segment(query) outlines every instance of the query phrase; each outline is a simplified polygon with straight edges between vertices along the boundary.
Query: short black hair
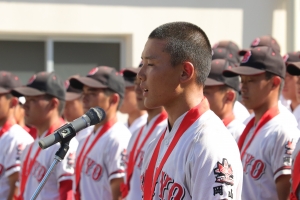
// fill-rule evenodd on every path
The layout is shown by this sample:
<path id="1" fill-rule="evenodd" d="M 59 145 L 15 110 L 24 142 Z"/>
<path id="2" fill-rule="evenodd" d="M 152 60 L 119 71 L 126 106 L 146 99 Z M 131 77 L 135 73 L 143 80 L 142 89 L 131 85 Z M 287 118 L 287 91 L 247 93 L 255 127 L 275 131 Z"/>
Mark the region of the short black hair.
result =
<path id="1" fill-rule="evenodd" d="M 117 110 L 119 110 L 123 102 L 123 96 L 122 98 L 119 94 L 112 90 L 108 88 L 107 87 L 104 91 L 104 94 L 107 96 L 111 96 L 113 94 L 118 94 L 120 98 L 117 108 Z"/>
<path id="2" fill-rule="evenodd" d="M 235 99 L 234 99 L 233 103 L 235 103 L 239 96 L 239 92 L 232 88 L 226 85 L 221 85 L 220 88 L 221 91 L 228 92 L 226 91 L 230 90 L 234 91 L 235 95 Z"/>
<path id="3" fill-rule="evenodd" d="M 203 30 L 199 27 L 193 24 L 186 22 L 174 22 L 161 25 L 151 32 L 148 38 L 153 39 L 165 40 L 167 44 L 166 45 L 165 50 L 170 54 L 171 58 L 171 64 L 174 66 L 187 61 L 191 62 L 195 68 L 195 72 L 197 77 L 196 80 L 198 84 L 204 85 L 206 79 L 209 73 L 211 68 L 212 52 L 210 43 L 208 38 Z"/>
<path id="4" fill-rule="evenodd" d="M 281 76 L 280 78 L 281 80 L 279 88 L 278 99 L 280 98 L 281 93 L 284 86 L 284 80 Z M 265 74 L 266 79 L 269 80 L 275 76 L 278 76 L 279 78 L 279 76 L 270 72 L 266 71 Z"/>
<path id="5" fill-rule="evenodd" d="M 45 94 L 44 97 L 46 100 L 51 100 L 53 98 L 57 98 L 59 102 L 58 109 L 57 108 L 59 116 L 62 116 L 63 114 L 63 113 L 65 106 L 66 103 L 65 100 L 58 99 L 58 98 L 53 96 L 49 94 Z"/>

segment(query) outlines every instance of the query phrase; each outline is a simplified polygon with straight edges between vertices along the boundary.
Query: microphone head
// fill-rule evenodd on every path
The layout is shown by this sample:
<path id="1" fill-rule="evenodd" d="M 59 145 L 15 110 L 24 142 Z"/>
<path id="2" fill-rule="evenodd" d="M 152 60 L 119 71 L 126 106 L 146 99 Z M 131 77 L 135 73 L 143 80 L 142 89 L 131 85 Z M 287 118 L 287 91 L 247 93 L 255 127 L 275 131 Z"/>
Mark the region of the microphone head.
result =
<path id="1" fill-rule="evenodd" d="M 94 125 L 99 123 L 105 119 L 106 115 L 105 111 L 101 108 L 99 107 L 95 107 L 90 109 L 89 109 L 87 113 L 86 114 L 90 119 L 90 125 Z"/>

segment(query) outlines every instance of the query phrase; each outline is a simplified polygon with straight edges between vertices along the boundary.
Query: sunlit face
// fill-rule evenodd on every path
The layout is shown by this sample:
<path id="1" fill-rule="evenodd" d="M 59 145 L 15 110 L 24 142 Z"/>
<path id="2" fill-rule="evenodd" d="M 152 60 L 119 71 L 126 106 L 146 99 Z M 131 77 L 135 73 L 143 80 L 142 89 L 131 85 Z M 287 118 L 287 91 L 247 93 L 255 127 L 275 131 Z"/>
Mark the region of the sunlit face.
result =
<path id="1" fill-rule="evenodd" d="M 147 110 L 147 109 L 144 104 L 145 98 L 143 95 L 143 91 L 140 86 L 141 80 L 137 79 L 139 80 L 136 80 L 134 89 L 135 89 L 136 96 L 136 100 L 138 108 L 141 110 Z"/>
<path id="2" fill-rule="evenodd" d="M 50 100 L 46 99 L 44 95 L 39 95 L 41 96 L 25 96 L 26 101 L 23 107 L 24 107 L 25 113 L 25 122 L 30 125 L 35 126 L 39 125 L 45 122 L 47 119 L 48 114 L 51 109 L 52 106 L 49 104 L 51 104 Z"/>
<path id="3" fill-rule="evenodd" d="M 105 89 L 93 88 L 86 86 L 84 86 L 83 89 L 83 105 L 85 112 L 89 110 L 90 108 L 95 107 L 100 107 L 106 111 L 109 108 L 110 104 L 109 100 L 110 100 L 109 96 L 105 94 Z"/>
<path id="4" fill-rule="evenodd" d="M 70 122 L 78 118 L 84 114 L 84 112 L 82 99 L 80 96 L 80 98 L 70 101 L 66 101 L 65 107 L 64 110 L 64 116 L 66 120 Z"/>
<path id="5" fill-rule="evenodd" d="M 226 100 L 226 91 L 221 88 L 221 86 L 205 86 L 204 89 L 204 95 L 207 99 L 208 100 L 210 105 L 210 109 L 218 116 L 222 115 L 220 114 L 224 107 Z"/>
<path id="6" fill-rule="evenodd" d="M 143 65 L 138 73 L 138 77 L 141 82 L 141 88 L 143 91 L 144 101 L 145 107 L 152 109 L 157 107 L 164 106 L 168 105 L 173 102 L 174 98 L 178 95 L 176 89 L 179 85 L 180 77 L 181 73 L 179 68 L 176 66 L 172 66 L 171 62 L 171 58 L 169 53 L 165 51 L 166 42 L 163 40 L 153 39 L 149 39 L 145 45 L 142 55 L 142 61 Z"/>
<path id="7" fill-rule="evenodd" d="M 251 109 L 255 109 L 261 106 L 266 100 L 271 90 L 272 86 L 272 79 L 268 80 L 266 78 L 265 73 L 258 75 L 253 75 L 249 76 L 241 75 L 241 80 L 242 86 L 241 91 L 242 101 L 246 108 Z"/>
<path id="8" fill-rule="evenodd" d="M 283 97 L 288 100 L 292 100 L 296 99 L 296 88 L 297 80 L 298 80 L 297 76 L 290 75 L 289 73 L 286 73 L 284 85 L 282 92 Z"/>
<path id="9" fill-rule="evenodd" d="M 120 108 L 120 112 L 129 114 L 134 111 L 138 110 L 136 96 L 135 90 L 135 86 L 131 86 L 133 87 L 126 87 L 125 89 L 125 93 L 124 97 L 123 102 Z"/>
<path id="10" fill-rule="evenodd" d="M 0 94 L 0 121 L 4 119 L 6 119 L 7 116 L 9 112 L 10 107 L 11 99 L 7 97 L 7 94 Z"/>

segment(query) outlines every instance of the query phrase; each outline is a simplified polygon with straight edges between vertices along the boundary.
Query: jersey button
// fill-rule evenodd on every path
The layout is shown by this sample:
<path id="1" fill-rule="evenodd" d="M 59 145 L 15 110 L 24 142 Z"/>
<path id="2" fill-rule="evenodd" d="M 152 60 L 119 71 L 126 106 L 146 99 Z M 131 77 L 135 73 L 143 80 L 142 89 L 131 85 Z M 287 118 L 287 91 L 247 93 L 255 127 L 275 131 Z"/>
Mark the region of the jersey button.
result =
<path id="1" fill-rule="evenodd" d="M 165 140 L 165 145 L 168 146 L 169 144 L 169 140 Z"/>

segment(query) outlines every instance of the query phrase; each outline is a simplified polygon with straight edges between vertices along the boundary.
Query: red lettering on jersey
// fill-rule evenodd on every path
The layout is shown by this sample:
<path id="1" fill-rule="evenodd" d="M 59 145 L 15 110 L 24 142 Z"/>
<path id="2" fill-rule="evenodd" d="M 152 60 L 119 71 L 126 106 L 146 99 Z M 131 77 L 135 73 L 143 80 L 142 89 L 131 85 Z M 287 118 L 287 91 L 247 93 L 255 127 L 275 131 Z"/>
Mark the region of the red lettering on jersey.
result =
<path id="1" fill-rule="evenodd" d="M 87 165 L 85 173 L 88 175 L 89 175 L 89 172 L 95 163 L 95 161 L 89 158 L 87 158 L 87 163 L 86 161 Z"/>
<path id="2" fill-rule="evenodd" d="M 1 178 L 3 171 L 4 173 L 4 166 L 0 164 L 0 176 Z"/>
<path id="3" fill-rule="evenodd" d="M 96 164 L 94 168 L 92 176 L 93 180 L 98 181 L 100 179 L 102 172 L 102 167 L 98 164 Z"/>
<path id="4" fill-rule="evenodd" d="M 145 151 L 144 153 L 144 151 L 140 151 L 139 154 L 139 161 L 137 166 L 139 166 L 137 167 L 141 169 L 143 161 Z"/>
<path id="5" fill-rule="evenodd" d="M 244 172 L 248 173 L 247 172 L 247 169 L 248 165 L 252 164 L 251 163 L 254 159 L 254 157 L 252 155 L 248 154 L 246 154 L 246 158 L 244 168 Z"/>
<path id="6" fill-rule="evenodd" d="M 264 174 L 265 168 L 265 164 L 260 160 L 256 160 L 253 164 L 252 166 L 251 173 L 250 173 L 253 178 L 257 180 L 261 178 L 260 177 Z"/>
<path id="7" fill-rule="evenodd" d="M 255 157 L 249 154 L 245 154 L 246 156 L 245 163 L 243 163 L 244 167 L 244 171 L 247 175 L 248 173 L 248 166 L 250 169 L 249 168 L 250 175 L 251 177 L 257 180 L 261 178 L 265 171 L 265 166 L 266 166 L 264 162 L 259 159 L 255 159 Z"/>
<path id="8" fill-rule="evenodd" d="M 75 153 L 69 153 L 68 157 L 67 158 L 67 168 L 70 169 L 74 168 L 75 162 Z"/>
<path id="9" fill-rule="evenodd" d="M 37 161 L 34 163 L 33 170 L 31 172 L 33 176 L 33 178 L 34 176 L 39 183 L 43 178 L 47 170 L 46 171 L 46 167 L 45 167 L 40 163 Z"/>
<path id="10" fill-rule="evenodd" d="M 169 184 L 174 183 L 174 180 L 168 176 L 165 172 L 162 171 L 160 181 L 160 187 L 159 198 L 161 199 L 165 199 L 163 198 L 165 190 L 168 190 Z"/>
<path id="11" fill-rule="evenodd" d="M 171 200 L 183 200 L 185 195 L 185 191 L 182 187 L 182 186 L 177 183 L 174 183 L 170 189 L 169 192 L 168 199 Z"/>
<path id="12" fill-rule="evenodd" d="M 297 143 L 293 142 L 293 139 L 292 141 L 288 141 L 286 145 L 285 144 L 286 152 L 284 152 L 288 155 L 292 155 L 293 150 L 294 151 L 296 144 Z"/>
<path id="13" fill-rule="evenodd" d="M 98 164 L 93 160 L 92 159 L 87 157 L 86 160 L 88 160 L 84 163 L 86 163 L 86 167 L 85 174 L 89 176 L 91 176 L 91 178 L 95 181 L 99 181 L 101 177 L 103 170 L 102 166 L 99 164 Z"/>

